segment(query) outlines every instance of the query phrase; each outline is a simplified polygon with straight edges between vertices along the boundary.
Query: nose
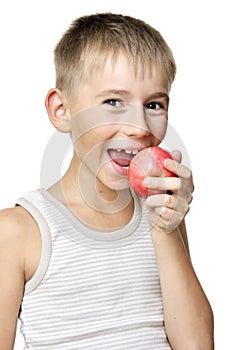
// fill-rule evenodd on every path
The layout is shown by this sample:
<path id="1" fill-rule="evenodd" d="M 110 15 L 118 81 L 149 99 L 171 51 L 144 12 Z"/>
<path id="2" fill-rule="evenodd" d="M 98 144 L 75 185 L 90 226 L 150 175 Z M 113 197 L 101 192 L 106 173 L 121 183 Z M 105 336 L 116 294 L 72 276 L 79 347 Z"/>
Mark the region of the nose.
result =
<path id="1" fill-rule="evenodd" d="M 142 106 L 131 106 L 127 114 L 127 117 L 123 126 L 123 132 L 128 136 L 142 137 L 149 136 L 150 132 L 145 118 L 145 114 L 144 107 Z"/>

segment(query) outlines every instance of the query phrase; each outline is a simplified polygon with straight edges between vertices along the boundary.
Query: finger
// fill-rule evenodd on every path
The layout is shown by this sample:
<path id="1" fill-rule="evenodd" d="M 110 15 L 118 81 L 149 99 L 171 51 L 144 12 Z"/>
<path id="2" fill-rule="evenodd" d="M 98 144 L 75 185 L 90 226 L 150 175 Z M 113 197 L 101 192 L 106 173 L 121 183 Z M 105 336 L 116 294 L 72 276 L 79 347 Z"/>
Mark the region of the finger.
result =
<path id="1" fill-rule="evenodd" d="M 146 177 L 144 181 L 143 182 L 145 186 L 146 187 L 150 189 L 156 190 L 177 192 L 181 189 L 182 185 L 181 180 L 179 177 Z"/>
<path id="2" fill-rule="evenodd" d="M 173 194 L 174 195 L 162 194 L 156 194 L 158 195 L 153 195 L 148 197 L 145 202 L 145 206 L 150 209 L 153 208 L 155 209 L 158 208 L 157 214 L 158 213 L 159 215 L 164 207 L 163 211 L 167 208 L 172 210 L 175 212 L 180 213 L 181 216 L 185 216 L 188 212 L 190 210 L 190 206 L 191 200 L 189 201 Z"/>
<path id="3" fill-rule="evenodd" d="M 172 218 L 175 213 L 174 210 L 166 207 L 159 207 L 154 209 L 157 215 L 159 215 L 162 220 L 167 224 L 170 223 Z"/>
<path id="4" fill-rule="evenodd" d="M 173 150 L 171 153 L 171 154 L 174 159 L 175 160 L 179 163 L 181 163 L 182 157 L 182 153 L 178 150 Z"/>
<path id="5" fill-rule="evenodd" d="M 155 211 L 156 215 L 159 216 L 157 220 L 157 224 L 158 226 L 166 228 L 166 232 L 173 231 L 179 224 L 183 218 L 183 215 L 180 213 L 168 208 L 163 208 L 165 207 L 161 208 L 156 208 Z"/>
<path id="6" fill-rule="evenodd" d="M 151 218 L 152 220 L 150 221 L 151 227 L 156 229 L 157 230 L 162 231 L 167 234 L 173 232 L 176 227 L 178 226 L 179 222 L 177 223 L 169 223 L 171 222 L 164 219 L 160 216 L 154 212 L 152 216 L 151 214 Z"/>
<path id="7" fill-rule="evenodd" d="M 152 195 L 146 198 L 145 204 L 147 208 L 160 207 L 167 207 L 172 209 L 176 207 L 177 197 L 172 195 L 166 194 L 155 194 L 157 195 Z"/>
<path id="8" fill-rule="evenodd" d="M 164 166 L 169 170 L 178 176 L 184 179 L 191 180 L 192 180 L 192 172 L 189 168 L 178 162 L 176 160 L 166 159 L 164 162 Z"/>

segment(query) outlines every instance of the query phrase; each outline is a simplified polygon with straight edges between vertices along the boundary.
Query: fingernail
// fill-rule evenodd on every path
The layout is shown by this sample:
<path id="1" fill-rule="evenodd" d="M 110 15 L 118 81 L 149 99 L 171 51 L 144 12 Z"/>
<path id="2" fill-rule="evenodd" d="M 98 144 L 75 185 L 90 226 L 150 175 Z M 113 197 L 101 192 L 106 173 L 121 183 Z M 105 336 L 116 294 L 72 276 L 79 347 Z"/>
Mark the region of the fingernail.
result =
<path id="1" fill-rule="evenodd" d="M 143 181 L 143 185 L 146 187 L 148 187 L 152 184 L 151 183 L 150 179 L 146 177 Z"/>

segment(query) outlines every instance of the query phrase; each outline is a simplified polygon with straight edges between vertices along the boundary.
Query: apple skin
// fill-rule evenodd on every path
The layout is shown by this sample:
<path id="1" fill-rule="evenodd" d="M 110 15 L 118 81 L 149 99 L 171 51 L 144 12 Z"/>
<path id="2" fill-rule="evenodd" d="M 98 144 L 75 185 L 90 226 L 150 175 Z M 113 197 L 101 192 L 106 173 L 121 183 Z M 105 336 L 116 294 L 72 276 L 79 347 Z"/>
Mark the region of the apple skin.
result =
<path id="1" fill-rule="evenodd" d="M 177 177 L 177 175 L 166 169 L 163 164 L 165 159 L 173 159 L 170 153 L 166 150 L 160 147 L 153 146 L 145 149 L 136 154 L 136 155 L 131 161 L 129 166 L 128 177 L 130 185 L 136 194 L 142 197 L 146 198 L 151 195 L 159 193 L 163 193 L 163 191 L 153 190 L 148 188 L 143 185 L 143 181 L 147 176 L 152 177 Z"/>

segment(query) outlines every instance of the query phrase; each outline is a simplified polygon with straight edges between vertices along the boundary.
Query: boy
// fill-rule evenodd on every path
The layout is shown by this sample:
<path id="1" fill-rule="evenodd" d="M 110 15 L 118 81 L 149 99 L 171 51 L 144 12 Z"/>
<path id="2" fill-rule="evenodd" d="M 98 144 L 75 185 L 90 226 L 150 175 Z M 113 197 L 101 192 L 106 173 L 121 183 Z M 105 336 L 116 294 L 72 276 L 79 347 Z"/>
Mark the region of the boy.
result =
<path id="1" fill-rule="evenodd" d="M 70 133 L 74 148 L 73 158 L 65 175 L 50 188 L 27 193 L 19 199 L 15 208 L 6 209 L 1 212 L 0 236 L 0 311 L 0 338 L 1 350 L 13 349 L 18 314 L 21 320 L 26 349 L 40 350 L 45 349 L 177 349 L 213 349 L 213 322 L 211 308 L 195 274 L 190 260 L 184 220 L 192 198 L 193 185 L 191 171 L 181 163 L 181 154 L 177 151 L 173 152 L 174 161 L 165 161 L 165 167 L 175 173 L 177 177 L 161 179 L 154 177 L 147 178 L 145 185 L 161 191 L 143 201 L 130 190 L 127 178 L 129 162 L 135 154 L 146 147 L 159 144 L 166 132 L 170 88 L 175 76 L 176 67 L 171 51 L 159 33 L 144 22 L 130 17 L 106 13 L 83 17 L 75 20 L 55 48 L 56 88 L 51 89 L 46 98 L 46 108 L 52 124 L 60 131 Z"/>

